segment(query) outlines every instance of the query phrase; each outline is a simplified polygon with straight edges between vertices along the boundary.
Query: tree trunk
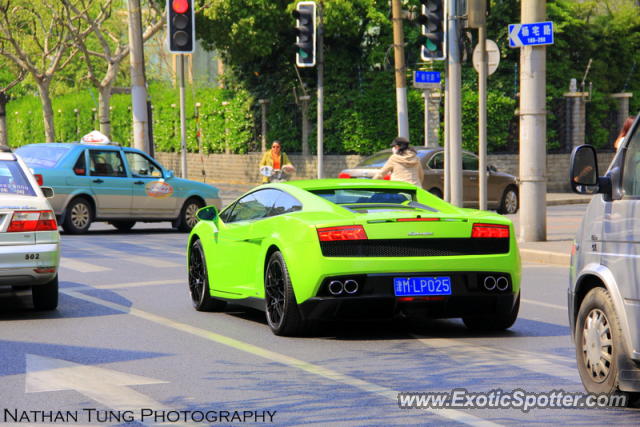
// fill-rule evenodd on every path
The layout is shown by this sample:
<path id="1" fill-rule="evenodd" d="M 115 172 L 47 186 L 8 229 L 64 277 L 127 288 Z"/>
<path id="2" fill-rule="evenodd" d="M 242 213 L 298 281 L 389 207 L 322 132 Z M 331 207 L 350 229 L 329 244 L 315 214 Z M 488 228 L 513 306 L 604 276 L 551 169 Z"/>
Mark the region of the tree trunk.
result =
<path id="1" fill-rule="evenodd" d="M 8 101 L 8 96 L 4 93 L 0 93 L 0 146 L 4 145 L 9 146 L 8 142 L 6 120 L 6 105 Z"/>
<path id="2" fill-rule="evenodd" d="M 45 135 L 46 142 L 55 142 L 56 137 L 55 136 L 54 120 L 52 104 L 49 93 L 49 80 L 44 80 L 36 79 L 39 94 L 43 108 L 44 125 Z"/>
<path id="3" fill-rule="evenodd" d="M 111 138 L 110 109 L 110 103 L 112 84 L 107 85 L 99 88 L 99 104 L 98 113 L 100 128 L 100 132 L 109 138 Z"/>

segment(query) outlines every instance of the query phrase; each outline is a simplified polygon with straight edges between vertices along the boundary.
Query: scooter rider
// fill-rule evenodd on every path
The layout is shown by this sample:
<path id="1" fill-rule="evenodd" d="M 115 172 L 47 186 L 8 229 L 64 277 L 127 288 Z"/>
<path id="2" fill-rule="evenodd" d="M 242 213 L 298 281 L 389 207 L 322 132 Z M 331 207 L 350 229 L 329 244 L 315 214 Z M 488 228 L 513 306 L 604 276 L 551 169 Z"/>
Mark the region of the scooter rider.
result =
<path id="1" fill-rule="evenodd" d="M 272 144 L 271 149 L 265 152 L 259 164 L 261 171 L 264 166 L 270 166 L 274 172 L 282 170 L 283 173 L 289 174 L 295 171 L 295 168 L 290 161 L 286 153 L 281 151 L 281 142 L 275 139 Z M 271 181 L 271 176 L 263 175 L 262 182 L 266 183 Z"/>

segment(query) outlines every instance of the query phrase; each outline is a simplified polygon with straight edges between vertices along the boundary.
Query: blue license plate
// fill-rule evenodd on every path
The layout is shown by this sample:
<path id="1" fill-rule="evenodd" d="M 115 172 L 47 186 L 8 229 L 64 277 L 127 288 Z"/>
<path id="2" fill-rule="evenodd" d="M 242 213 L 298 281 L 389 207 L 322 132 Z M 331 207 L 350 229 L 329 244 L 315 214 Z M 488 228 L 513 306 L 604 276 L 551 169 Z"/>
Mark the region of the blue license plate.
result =
<path id="1" fill-rule="evenodd" d="M 431 277 L 420 277 L 398 278 L 394 278 L 394 291 L 396 296 L 422 296 L 445 295 L 452 295 L 451 278 L 448 276 L 433 276 Z"/>

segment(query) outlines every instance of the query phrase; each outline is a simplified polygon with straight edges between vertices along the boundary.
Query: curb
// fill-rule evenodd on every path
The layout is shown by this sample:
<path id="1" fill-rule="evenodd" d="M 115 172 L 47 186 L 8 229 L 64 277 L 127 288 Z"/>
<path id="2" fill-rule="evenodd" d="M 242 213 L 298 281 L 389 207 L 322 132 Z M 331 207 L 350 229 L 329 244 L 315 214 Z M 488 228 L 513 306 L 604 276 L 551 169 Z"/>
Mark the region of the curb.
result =
<path id="1" fill-rule="evenodd" d="M 521 260 L 522 262 L 539 263 L 554 265 L 556 266 L 569 267 L 571 258 L 570 254 L 530 249 L 520 249 Z"/>
<path id="2" fill-rule="evenodd" d="M 592 200 L 589 198 L 585 198 L 583 199 L 569 199 L 551 200 L 547 200 L 546 205 L 549 206 L 569 205 L 582 204 L 587 204 Z"/>

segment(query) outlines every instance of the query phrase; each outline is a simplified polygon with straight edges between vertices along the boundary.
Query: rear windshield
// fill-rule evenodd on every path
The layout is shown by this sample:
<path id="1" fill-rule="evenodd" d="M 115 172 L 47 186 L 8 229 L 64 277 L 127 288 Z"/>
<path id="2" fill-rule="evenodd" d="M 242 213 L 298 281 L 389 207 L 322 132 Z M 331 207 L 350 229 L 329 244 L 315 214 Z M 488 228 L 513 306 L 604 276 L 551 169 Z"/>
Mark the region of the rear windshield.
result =
<path id="1" fill-rule="evenodd" d="M 21 147 L 16 150 L 16 153 L 20 155 L 27 165 L 32 168 L 54 168 L 71 148 L 66 146 L 36 145 L 30 145 Z"/>
<path id="2" fill-rule="evenodd" d="M 14 160 L 0 160 L 0 196 L 13 195 L 34 196 L 36 195 L 19 164 Z"/>
<path id="3" fill-rule="evenodd" d="M 363 160 L 357 167 L 363 167 L 380 168 L 384 166 L 387 160 L 388 160 L 392 153 L 391 151 L 384 151 L 375 154 Z M 430 152 L 427 150 L 417 150 L 417 156 L 422 159 Z"/>
<path id="4" fill-rule="evenodd" d="M 348 204 L 358 204 L 362 203 L 377 204 L 407 204 L 416 200 L 416 193 L 414 190 L 394 189 L 331 189 L 327 190 L 315 190 L 311 192 L 333 203 L 341 205 Z"/>

